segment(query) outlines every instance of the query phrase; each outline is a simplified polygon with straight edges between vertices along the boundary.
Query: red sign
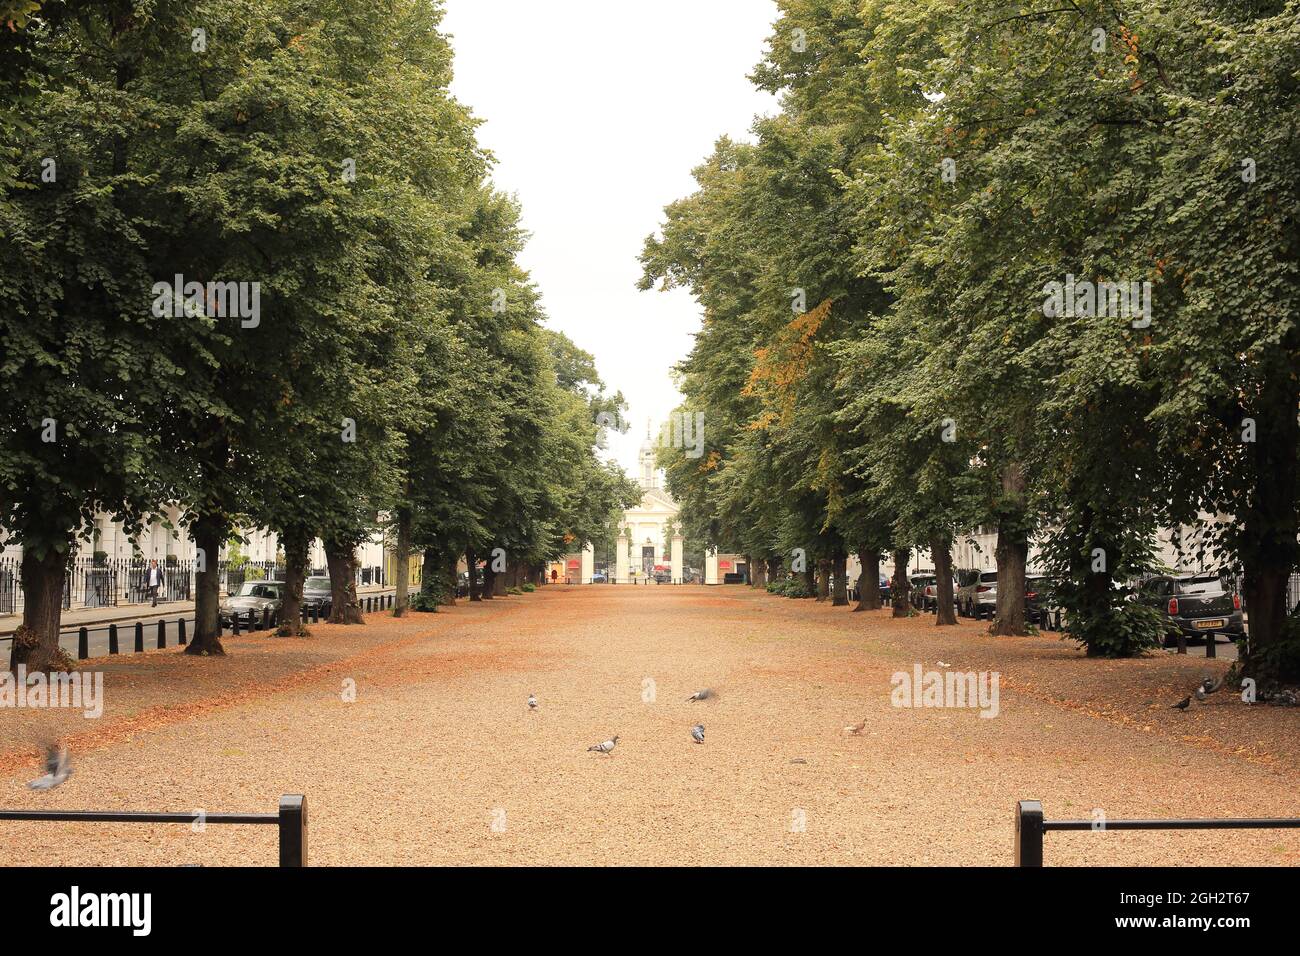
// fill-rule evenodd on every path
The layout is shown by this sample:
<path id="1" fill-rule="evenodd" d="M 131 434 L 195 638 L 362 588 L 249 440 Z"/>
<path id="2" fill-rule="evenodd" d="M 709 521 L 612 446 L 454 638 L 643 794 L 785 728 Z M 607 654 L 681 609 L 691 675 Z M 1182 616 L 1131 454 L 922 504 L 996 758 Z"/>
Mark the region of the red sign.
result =
<path id="1" fill-rule="evenodd" d="M 568 561 L 567 566 L 570 569 L 577 569 L 581 566 L 579 560 L 575 559 L 572 559 Z"/>
<path id="2" fill-rule="evenodd" d="M 725 571 L 731 569 L 732 565 L 731 561 L 719 561 L 719 568 Z"/>

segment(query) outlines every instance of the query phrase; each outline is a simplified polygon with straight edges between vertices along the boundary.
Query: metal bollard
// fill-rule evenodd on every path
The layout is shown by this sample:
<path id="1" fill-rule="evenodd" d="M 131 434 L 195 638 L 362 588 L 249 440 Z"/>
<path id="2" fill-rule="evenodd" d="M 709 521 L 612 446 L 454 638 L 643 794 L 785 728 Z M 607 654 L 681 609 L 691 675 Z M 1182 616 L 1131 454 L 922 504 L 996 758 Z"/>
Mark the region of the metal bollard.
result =
<path id="1" fill-rule="evenodd" d="M 1215 634 L 1211 633 L 1206 636 L 1206 658 L 1216 658 L 1217 654 L 1217 649 L 1216 647 L 1217 639 Z"/>
<path id="2" fill-rule="evenodd" d="M 137 621 L 135 625 L 134 634 L 134 651 L 141 654 L 144 650 L 143 622 Z"/>
<path id="3" fill-rule="evenodd" d="M 262 613 L 261 630 L 267 630 L 270 626 L 270 608 L 263 608 Z"/>
<path id="4" fill-rule="evenodd" d="M 156 633 L 157 635 L 157 648 L 166 648 L 166 626 L 165 621 L 160 619 L 157 623 Z"/>
<path id="5" fill-rule="evenodd" d="M 1023 800 L 1017 803 L 1015 826 L 1014 865 L 1021 867 L 1041 867 L 1043 863 L 1044 816 L 1041 801 Z"/>
<path id="6" fill-rule="evenodd" d="M 307 865 L 308 853 L 307 822 L 307 809 L 304 795 L 286 795 L 281 798 L 279 809 L 279 847 L 281 867 L 303 867 Z"/>
<path id="7" fill-rule="evenodd" d="M 178 637 L 178 644 L 184 647 L 187 643 L 186 624 L 186 619 L 182 618 L 177 621 Z"/>
<path id="8" fill-rule="evenodd" d="M 88 629 L 85 627 L 80 627 L 78 633 L 78 660 L 84 660 L 89 657 L 88 644 Z"/>
<path id="9" fill-rule="evenodd" d="M 237 613 L 232 612 L 231 620 L 232 622 L 232 628 L 231 632 L 232 636 L 239 636 L 240 632 L 239 618 Z"/>
<path id="10" fill-rule="evenodd" d="M 109 624 L 109 654 L 115 655 L 119 653 L 119 646 L 118 629 L 116 623 Z"/>

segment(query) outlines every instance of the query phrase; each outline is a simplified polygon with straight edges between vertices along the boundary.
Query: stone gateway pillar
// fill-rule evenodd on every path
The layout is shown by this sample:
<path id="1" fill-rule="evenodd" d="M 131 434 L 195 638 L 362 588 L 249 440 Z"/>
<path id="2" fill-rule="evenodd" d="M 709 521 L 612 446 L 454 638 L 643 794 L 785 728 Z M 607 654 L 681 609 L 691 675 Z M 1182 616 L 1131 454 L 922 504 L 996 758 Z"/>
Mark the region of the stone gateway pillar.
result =
<path id="1" fill-rule="evenodd" d="M 718 568 L 719 562 L 716 547 L 711 547 L 706 551 L 705 585 L 716 585 L 719 583 L 718 574 Z"/>
<path id="2" fill-rule="evenodd" d="M 617 538 L 615 551 L 616 565 L 613 579 L 615 583 L 626 583 L 629 578 L 628 549 L 629 541 L 626 532 L 621 530 Z"/>
<path id="3" fill-rule="evenodd" d="M 682 584 L 684 571 L 683 562 L 684 539 L 679 527 L 674 527 L 674 532 L 671 538 L 671 557 L 670 561 L 671 571 L 671 580 L 673 584 Z"/>
<path id="4" fill-rule="evenodd" d="M 589 542 L 584 545 L 580 558 L 580 584 L 591 584 L 594 572 L 594 546 Z"/>

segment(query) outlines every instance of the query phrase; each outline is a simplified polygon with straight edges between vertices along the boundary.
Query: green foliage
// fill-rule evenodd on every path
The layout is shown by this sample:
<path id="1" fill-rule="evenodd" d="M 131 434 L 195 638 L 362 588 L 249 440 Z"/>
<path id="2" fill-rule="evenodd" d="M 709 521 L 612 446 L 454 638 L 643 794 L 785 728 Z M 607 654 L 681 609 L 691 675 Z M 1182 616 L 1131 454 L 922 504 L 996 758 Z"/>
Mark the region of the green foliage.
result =
<path id="1" fill-rule="evenodd" d="M 704 411 L 709 428 L 707 457 L 694 463 L 661 456 L 689 532 L 728 549 L 768 555 L 801 546 L 811 560 L 847 549 L 927 546 L 994 524 L 1009 555 L 1035 535 L 1051 553 L 1075 634 L 1094 654 L 1139 654 L 1153 640 L 1150 617 L 1125 598 L 1124 581 L 1146 572 L 1155 527 L 1192 526 L 1181 542 L 1210 567 L 1243 567 L 1255 648 L 1281 639 L 1279 588 L 1297 563 L 1300 366 L 1300 156 L 1293 147 L 1300 124 L 1300 4 L 1080 3 L 1046 8 L 998 1 L 783 0 L 755 84 L 782 97 L 781 115 L 756 121 L 752 144 L 722 139 L 696 173 L 697 191 L 667 207 L 662 232 L 644 245 L 642 288 L 688 286 L 705 311 L 696 347 L 678 369 L 686 411 Z M 1150 282 L 1152 313 L 1044 312 L 1048 282 Z M 1079 563 L 1097 546 L 1112 554 L 1102 581 Z M 794 290 L 803 290 L 805 310 L 789 311 Z"/>
<path id="2" fill-rule="evenodd" d="M 816 590 L 810 587 L 802 576 L 792 576 L 769 582 L 767 586 L 767 592 L 790 598 L 816 598 Z"/>

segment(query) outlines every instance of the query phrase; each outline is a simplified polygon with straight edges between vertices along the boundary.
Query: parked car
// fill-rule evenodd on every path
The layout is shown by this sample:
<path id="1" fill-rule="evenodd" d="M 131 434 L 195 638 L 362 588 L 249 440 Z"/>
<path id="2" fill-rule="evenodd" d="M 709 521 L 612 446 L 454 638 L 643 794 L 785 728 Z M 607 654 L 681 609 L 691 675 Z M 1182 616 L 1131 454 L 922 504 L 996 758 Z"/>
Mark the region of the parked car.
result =
<path id="1" fill-rule="evenodd" d="M 330 578 L 326 575 L 311 575 L 305 579 L 303 590 L 302 605 L 305 610 L 316 610 L 320 616 L 328 616 L 332 608 L 332 592 Z"/>
<path id="2" fill-rule="evenodd" d="M 1228 582 L 1213 574 L 1189 574 L 1177 576 L 1157 576 L 1144 581 L 1138 590 L 1138 600 L 1161 609 L 1167 618 L 1168 626 L 1166 645 L 1176 642 L 1179 634 L 1211 640 L 1216 633 L 1225 633 L 1233 640 L 1244 634 L 1241 597 Z"/>
<path id="3" fill-rule="evenodd" d="M 938 594 L 937 577 L 932 576 L 930 580 L 924 587 L 920 605 L 923 611 L 937 611 L 938 603 Z M 957 597 L 958 586 L 957 581 L 954 577 L 951 590 L 955 609 L 957 602 Z"/>
<path id="4" fill-rule="evenodd" d="M 260 621 L 265 610 L 272 616 L 278 616 L 281 608 L 284 583 L 277 581 L 245 581 L 236 594 L 228 597 L 219 604 L 219 619 L 223 625 L 231 624 L 237 614 L 242 626 L 249 621 Z"/>
<path id="5" fill-rule="evenodd" d="M 891 601 L 891 597 L 892 591 L 889 577 L 882 572 L 879 576 L 879 582 L 880 600 L 882 605 L 888 605 Z"/>
<path id="6" fill-rule="evenodd" d="M 592 578 L 592 583 L 608 583 L 609 579 L 608 574 L 604 571 L 594 571 Z"/>
<path id="7" fill-rule="evenodd" d="M 957 605 L 959 615 L 978 619 L 987 616 L 991 618 L 995 615 L 997 596 L 997 571 L 983 571 L 975 579 L 958 590 Z"/>
<path id="8" fill-rule="evenodd" d="M 925 591 L 928 585 L 934 584 L 937 580 L 936 575 L 914 574 L 909 577 L 910 586 L 909 599 L 912 606 L 918 610 L 923 610 L 927 607 L 924 603 L 925 597 Z"/>
<path id="9" fill-rule="evenodd" d="M 1030 624 L 1043 630 L 1050 630 L 1054 621 L 1051 608 L 1048 603 L 1049 593 L 1049 584 L 1045 576 L 1039 575 L 1026 576 L 1025 609 L 1026 621 Z"/>

